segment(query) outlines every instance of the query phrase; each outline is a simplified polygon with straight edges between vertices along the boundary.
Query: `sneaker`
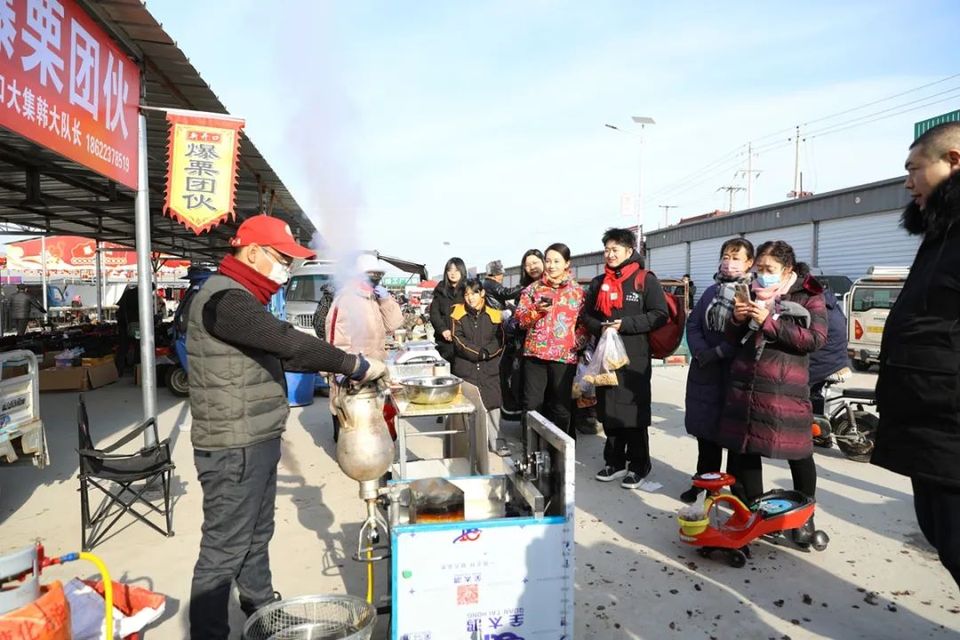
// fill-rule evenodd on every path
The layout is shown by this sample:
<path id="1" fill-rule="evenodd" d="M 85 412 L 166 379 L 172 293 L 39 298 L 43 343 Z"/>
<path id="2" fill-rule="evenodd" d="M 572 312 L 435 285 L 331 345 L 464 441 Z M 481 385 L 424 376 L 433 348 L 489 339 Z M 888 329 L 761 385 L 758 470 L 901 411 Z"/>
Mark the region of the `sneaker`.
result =
<path id="1" fill-rule="evenodd" d="M 694 486 L 683 492 L 680 496 L 680 500 L 685 503 L 689 504 L 693 504 L 699 496 L 701 492 L 705 491 L 704 489 Z"/>
<path id="2" fill-rule="evenodd" d="M 623 477 L 627 475 L 627 469 L 625 468 L 617 469 L 607 464 L 603 469 L 596 474 L 595 479 L 602 482 L 609 482 Z"/>
<path id="3" fill-rule="evenodd" d="M 644 477 L 637 473 L 632 471 L 626 473 L 620 484 L 621 487 L 627 489 L 635 489 L 640 487 L 644 481 Z"/>

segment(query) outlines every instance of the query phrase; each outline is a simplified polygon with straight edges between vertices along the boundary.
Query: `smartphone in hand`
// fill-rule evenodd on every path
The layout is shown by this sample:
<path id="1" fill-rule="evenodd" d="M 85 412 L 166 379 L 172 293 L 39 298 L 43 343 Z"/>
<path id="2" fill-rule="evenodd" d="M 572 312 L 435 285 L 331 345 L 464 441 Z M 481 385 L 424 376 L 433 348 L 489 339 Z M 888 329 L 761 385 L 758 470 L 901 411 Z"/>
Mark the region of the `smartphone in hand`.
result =
<path id="1" fill-rule="evenodd" d="M 751 300 L 749 285 L 745 283 L 737 283 L 735 286 L 735 290 L 734 297 L 736 302 L 746 304 L 750 302 Z"/>

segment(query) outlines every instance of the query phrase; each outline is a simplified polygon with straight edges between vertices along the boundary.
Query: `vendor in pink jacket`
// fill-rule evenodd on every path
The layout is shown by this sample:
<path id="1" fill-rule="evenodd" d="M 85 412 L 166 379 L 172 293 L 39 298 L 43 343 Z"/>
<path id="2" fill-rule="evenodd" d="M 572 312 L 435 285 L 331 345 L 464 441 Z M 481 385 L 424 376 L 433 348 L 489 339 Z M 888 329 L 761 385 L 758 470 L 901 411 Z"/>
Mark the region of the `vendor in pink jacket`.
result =
<path id="1" fill-rule="evenodd" d="M 361 254 L 357 262 L 357 271 L 361 274 L 360 278 L 338 292 L 326 317 L 325 326 L 327 340 L 336 346 L 351 353 L 359 353 L 381 360 L 386 360 L 386 339 L 388 334 L 400 328 L 404 322 L 400 306 L 387 289 L 379 284 L 385 272 L 379 260 L 371 254 Z"/>

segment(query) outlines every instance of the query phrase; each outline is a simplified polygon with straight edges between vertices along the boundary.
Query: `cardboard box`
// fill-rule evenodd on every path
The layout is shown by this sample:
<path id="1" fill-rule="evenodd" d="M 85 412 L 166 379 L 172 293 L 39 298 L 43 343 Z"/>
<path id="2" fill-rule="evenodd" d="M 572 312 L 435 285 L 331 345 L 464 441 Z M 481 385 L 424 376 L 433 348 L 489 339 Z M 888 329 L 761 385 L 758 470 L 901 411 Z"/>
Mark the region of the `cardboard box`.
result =
<path id="1" fill-rule="evenodd" d="M 108 363 L 114 363 L 114 354 L 109 354 L 104 356 L 96 358 L 82 358 L 82 366 L 86 367 L 90 367 Z"/>
<path id="2" fill-rule="evenodd" d="M 117 381 L 119 378 L 116 367 L 111 355 L 109 361 L 90 367 L 83 367 L 88 373 L 89 389 L 95 389 Z"/>
<path id="3" fill-rule="evenodd" d="M 81 391 L 99 388 L 118 380 L 118 375 L 114 362 L 105 363 L 88 367 L 50 368 L 44 369 L 39 372 L 40 392 L 55 391 Z"/>
<path id="4" fill-rule="evenodd" d="M 82 367 L 73 367 L 63 368 L 49 367 L 51 368 L 42 369 L 39 373 L 40 392 L 57 391 L 85 390 L 88 376 L 86 370 Z"/>

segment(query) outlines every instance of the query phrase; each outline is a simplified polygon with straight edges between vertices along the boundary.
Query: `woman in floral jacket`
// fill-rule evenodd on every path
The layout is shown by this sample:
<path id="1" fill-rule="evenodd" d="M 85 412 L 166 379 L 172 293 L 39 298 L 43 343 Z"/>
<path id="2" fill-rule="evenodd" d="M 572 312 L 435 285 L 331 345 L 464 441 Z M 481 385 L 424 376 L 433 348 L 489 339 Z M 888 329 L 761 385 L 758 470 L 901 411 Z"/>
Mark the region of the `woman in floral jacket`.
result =
<path id="1" fill-rule="evenodd" d="M 527 332 L 524 348 L 524 378 L 523 411 L 539 411 L 559 428 L 575 438 L 575 433 L 571 428 L 572 387 L 579 350 L 586 344 L 587 333 L 577 322 L 584 299 L 584 290 L 572 277 L 570 271 L 570 250 L 565 244 L 555 243 L 545 251 L 545 270 L 542 278 L 528 286 L 521 294 L 516 314 L 519 326 Z"/>

